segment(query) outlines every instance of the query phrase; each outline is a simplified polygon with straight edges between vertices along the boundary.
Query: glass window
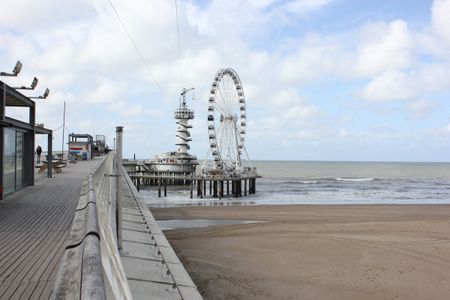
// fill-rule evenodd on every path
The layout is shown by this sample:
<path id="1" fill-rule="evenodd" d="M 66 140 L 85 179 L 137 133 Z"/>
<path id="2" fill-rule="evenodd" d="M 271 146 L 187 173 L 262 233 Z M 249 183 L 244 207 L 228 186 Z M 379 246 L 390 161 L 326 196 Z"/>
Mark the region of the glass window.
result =
<path id="1" fill-rule="evenodd" d="M 23 158 L 24 146 L 23 148 L 24 142 L 24 136 L 23 132 L 17 131 L 16 134 L 16 190 L 22 188 L 23 186 L 23 177 L 24 173 L 23 166 Z"/>
<path id="2" fill-rule="evenodd" d="M 4 130 L 4 142 L 3 173 L 4 171 L 3 178 L 4 191 L 6 195 L 7 194 L 15 191 L 15 180 L 16 176 L 15 171 L 15 166 L 16 156 L 15 158 L 16 150 L 16 131 L 12 129 L 6 128 Z"/>

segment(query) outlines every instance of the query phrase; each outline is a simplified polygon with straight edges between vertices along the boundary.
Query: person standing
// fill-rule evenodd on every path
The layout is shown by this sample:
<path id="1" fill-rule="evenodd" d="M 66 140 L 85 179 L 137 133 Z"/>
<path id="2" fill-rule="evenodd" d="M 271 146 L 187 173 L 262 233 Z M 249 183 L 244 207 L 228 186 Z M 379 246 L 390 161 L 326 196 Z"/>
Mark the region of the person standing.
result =
<path id="1" fill-rule="evenodd" d="M 42 151 L 42 149 L 39 144 L 37 148 L 36 149 L 37 161 L 38 165 L 40 163 L 40 159 Z"/>

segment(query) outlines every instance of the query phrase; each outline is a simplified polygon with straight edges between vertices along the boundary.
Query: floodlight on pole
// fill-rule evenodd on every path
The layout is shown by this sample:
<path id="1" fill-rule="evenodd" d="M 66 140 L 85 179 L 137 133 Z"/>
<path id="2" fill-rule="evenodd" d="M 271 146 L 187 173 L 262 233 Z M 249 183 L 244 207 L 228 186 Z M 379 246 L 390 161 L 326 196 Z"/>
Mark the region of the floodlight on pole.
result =
<path id="1" fill-rule="evenodd" d="M 50 92 L 50 91 L 47 87 L 43 95 L 42 96 L 32 97 L 28 97 L 31 99 L 46 99 L 48 96 Z"/>
<path id="2" fill-rule="evenodd" d="M 30 87 L 23 86 L 19 87 L 12 87 L 15 89 L 32 90 L 34 90 L 38 83 L 38 79 L 35 77 L 34 77 L 32 82 L 30 86 Z"/>
<path id="3" fill-rule="evenodd" d="M 18 60 L 12 72 L 13 73 L 1 72 L 0 71 L 0 76 L 7 76 L 16 77 L 20 72 L 22 68 L 22 63 Z"/>
<path id="4" fill-rule="evenodd" d="M 38 80 L 35 76 L 32 82 L 31 87 L 33 89 L 36 87 L 38 83 Z"/>

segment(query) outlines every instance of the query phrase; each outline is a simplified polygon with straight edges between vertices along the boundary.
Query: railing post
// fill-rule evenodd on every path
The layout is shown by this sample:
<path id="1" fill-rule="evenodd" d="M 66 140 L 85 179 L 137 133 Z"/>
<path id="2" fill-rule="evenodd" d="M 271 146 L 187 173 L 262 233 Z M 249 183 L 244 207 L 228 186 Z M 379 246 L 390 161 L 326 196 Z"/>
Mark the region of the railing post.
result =
<path id="1" fill-rule="evenodd" d="M 116 129 L 116 211 L 117 233 L 118 248 L 120 252 L 122 249 L 122 211 L 121 190 L 121 179 L 122 173 L 121 175 L 122 161 L 122 140 L 123 126 L 117 126 Z"/>

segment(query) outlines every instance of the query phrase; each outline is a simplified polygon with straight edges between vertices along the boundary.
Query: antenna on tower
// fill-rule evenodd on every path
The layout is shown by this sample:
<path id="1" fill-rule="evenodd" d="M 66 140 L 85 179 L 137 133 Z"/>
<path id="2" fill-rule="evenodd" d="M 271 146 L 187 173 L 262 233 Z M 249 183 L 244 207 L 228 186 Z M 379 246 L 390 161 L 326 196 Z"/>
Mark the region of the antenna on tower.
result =
<path id="1" fill-rule="evenodd" d="M 180 103 L 180 106 L 185 106 L 186 104 L 186 94 L 190 91 L 192 91 L 196 89 L 193 87 L 188 89 L 184 88 L 183 89 L 181 93 L 181 99 L 179 99 L 183 102 Z M 193 98 L 194 100 L 194 97 Z"/>

